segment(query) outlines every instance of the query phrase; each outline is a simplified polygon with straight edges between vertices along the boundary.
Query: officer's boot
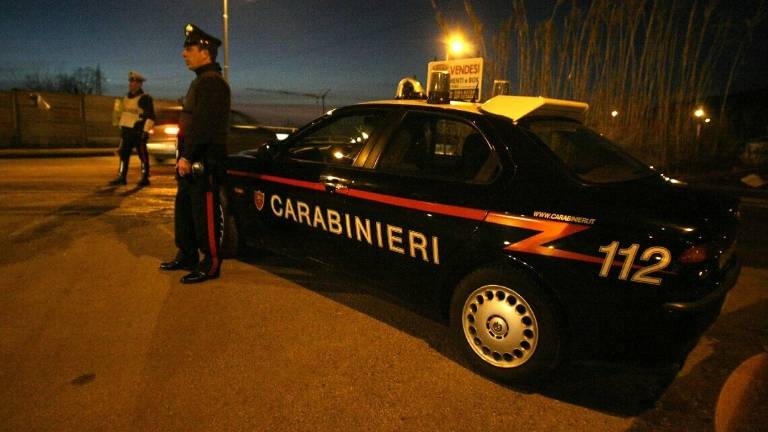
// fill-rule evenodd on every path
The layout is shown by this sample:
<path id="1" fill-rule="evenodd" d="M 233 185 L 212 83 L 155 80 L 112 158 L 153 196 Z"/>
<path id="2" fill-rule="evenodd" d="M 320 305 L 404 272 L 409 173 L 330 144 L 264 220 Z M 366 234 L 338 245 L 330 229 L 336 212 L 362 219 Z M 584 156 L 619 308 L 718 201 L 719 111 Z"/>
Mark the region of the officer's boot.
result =
<path id="1" fill-rule="evenodd" d="M 221 259 L 214 259 L 209 255 L 205 253 L 203 260 L 199 266 L 199 270 L 191 272 L 180 279 L 180 282 L 184 284 L 192 284 L 202 282 L 211 279 L 218 279 L 220 275 Z"/>
<path id="2" fill-rule="evenodd" d="M 128 165 L 128 161 L 121 159 L 120 162 L 119 169 L 117 177 L 107 184 L 114 186 L 119 185 L 126 185 L 126 178 Z"/>
<path id="3" fill-rule="evenodd" d="M 139 182 L 138 181 L 137 186 L 142 187 L 147 186 L 150 184 L 149 177 L 150 177 L 149 170 L 149 163 L 147 162 L 141 162 L 141 178 Z"/>

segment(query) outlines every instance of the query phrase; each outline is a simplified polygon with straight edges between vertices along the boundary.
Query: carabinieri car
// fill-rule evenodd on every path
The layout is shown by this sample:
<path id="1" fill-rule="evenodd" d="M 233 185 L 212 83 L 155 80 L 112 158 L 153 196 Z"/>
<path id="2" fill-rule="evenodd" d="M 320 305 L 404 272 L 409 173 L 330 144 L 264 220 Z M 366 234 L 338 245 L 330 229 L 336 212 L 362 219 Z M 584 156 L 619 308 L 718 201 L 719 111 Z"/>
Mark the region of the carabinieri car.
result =
<path id="1" fill-rule="evenodd" d="M 631 350 L 654 359 L 684 359 L 705 329 L 716 319 L 726 296 L 737 280 L 741 264 L 733 253 L 738 231 L 738 201 L 693 190 L 636 160 L 601 135 L 581 125 L 587 104 L 539 97 L 497 96 L 484 103 L 453 102 L 435 105 L 422 100 L 393 100 L 365 103 L 337 109 L 302 128 L 287 139 L 228 158 L 229 210 L 241 242 L 293 255 L 314 258 L 387 284 L 398 290 L 423 293 L 450 320 L 452 336 L 479 372 L 505 382 L 529 381 L 546 375 L 564 359 L 612 359 Z"/>

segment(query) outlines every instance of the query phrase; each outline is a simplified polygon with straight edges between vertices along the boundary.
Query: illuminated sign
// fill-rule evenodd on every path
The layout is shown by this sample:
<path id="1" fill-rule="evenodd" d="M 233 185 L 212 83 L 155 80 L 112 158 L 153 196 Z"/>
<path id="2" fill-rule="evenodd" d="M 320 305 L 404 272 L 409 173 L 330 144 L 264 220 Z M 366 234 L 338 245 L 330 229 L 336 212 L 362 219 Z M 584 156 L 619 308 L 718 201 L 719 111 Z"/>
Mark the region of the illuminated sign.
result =
<path id="1" fill-rule="evenodd" d="M 448 72 L 450 75 L 450 91 L 452 100 L 479 101 L 482 92 L 483 70 L 483 57 L 471 58 L 429 62 L 427 75 L 428 79 L 426 88 L 431 89 L 431 82 L 432 72 Z"/>

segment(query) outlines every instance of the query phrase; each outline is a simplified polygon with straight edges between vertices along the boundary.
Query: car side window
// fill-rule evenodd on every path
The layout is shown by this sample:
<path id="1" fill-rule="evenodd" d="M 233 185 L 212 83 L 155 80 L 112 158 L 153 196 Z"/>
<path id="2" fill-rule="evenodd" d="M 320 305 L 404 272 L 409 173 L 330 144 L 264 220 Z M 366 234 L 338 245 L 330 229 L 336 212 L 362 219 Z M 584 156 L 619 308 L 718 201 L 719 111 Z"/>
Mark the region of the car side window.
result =
<path id="1" fill-rule="evenodd" d="M 408 113 L 400 125 L 392 134 L 378 162 L 377 169 L 397 173 L 429 176 L 455 180 L 484 183 L 492 180 L 500 166 L 498 160 L 481 133 L 470 123 L 456 119 L 428 113 Z"/>
<path id="2" fill-rule="evenodd" d="M 386 111 L 368 111 L 363 113 L 357 113 L 331 118 L 317 128 L 299 137 L 290 143 L 287 150 L 290 158 L 298 160 L 347 165 L 351 165 L 357 156 L 364 147 L 372 135 L 383 126 L 386 116 Z"/>

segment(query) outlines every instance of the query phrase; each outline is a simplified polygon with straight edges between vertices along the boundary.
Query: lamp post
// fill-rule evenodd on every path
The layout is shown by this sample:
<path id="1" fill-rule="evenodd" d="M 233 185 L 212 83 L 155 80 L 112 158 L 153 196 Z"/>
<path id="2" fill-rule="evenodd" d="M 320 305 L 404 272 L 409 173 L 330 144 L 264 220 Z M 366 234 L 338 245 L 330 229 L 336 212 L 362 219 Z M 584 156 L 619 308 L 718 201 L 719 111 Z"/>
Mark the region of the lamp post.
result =
<path id="1" fill-rule="evenodd" d="M 228 20 L 228 0 L 223 0 L 223 34 L 224 56 L 223 75 L 224 79 L 228 82 L 229 63 L 229 55 Z"/>
<path id="2" fill-rule="evenodd" d="M 700 138 L 702 125 L 702 120 L 706 114 L 703 108 L 702 107 L 698 107 L 694 112 L 693 114 L 697 121 L 696 124 L 696 136 L 697 140 Z"/>

